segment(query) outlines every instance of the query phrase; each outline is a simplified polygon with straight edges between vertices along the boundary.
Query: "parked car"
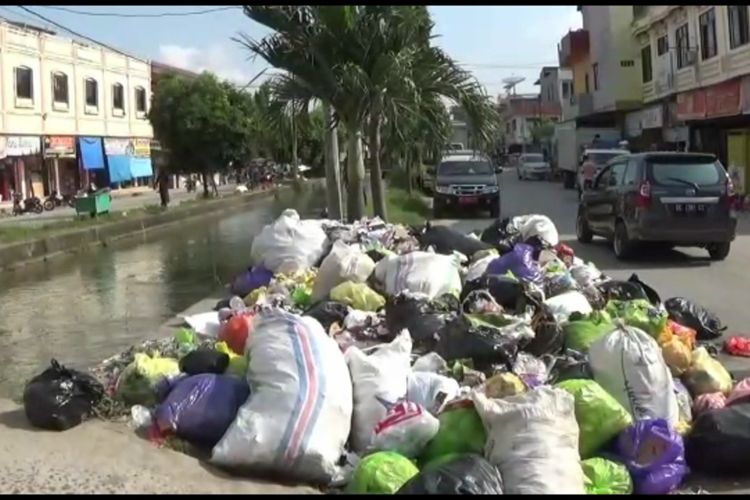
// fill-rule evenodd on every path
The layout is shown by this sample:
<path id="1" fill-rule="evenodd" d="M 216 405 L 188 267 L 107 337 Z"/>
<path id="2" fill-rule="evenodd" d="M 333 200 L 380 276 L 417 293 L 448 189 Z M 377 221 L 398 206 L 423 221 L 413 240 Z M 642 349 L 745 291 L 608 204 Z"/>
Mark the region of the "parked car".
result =
<path id="1" fill-rule="evenodd" d="M 584 167 L 587 163 L 591 163 L 596 170 L 591 180 L 595 177 L 608 162 L 613 159 L 624 154 L 629 154 L 629 150 L 619 149 L 597 149 L 589 148 L 584 150 L 578 165 L 576 180 L 576 188 L 580 197 L 583 190 L 587 188 L 584 176 Z"/>
<path id="2" fill-rule="evenodd" d="M 497 218 L 500 214 L 500 188 L 495 170 L 489 158 L 483 154 L 457 155 L 451 154 L 443 157 L 436 171 L 433 199 L 433 209 L 435 218 L 441 218 L 444 213 L 450 210 L 476 208 L 488 210 L 492 218 Z"/>
<path id="3" fill-rule="evenodd" d="M 522 180 L 530 179 L 535 177 L 538 178 L 547 179 L 551 174 L 551 167 L 549 162 L 545 161 L 544 156 L 540 153 L 524 153 L 519 158 L 517 172 L 518 178 Z"/>
<path id="4" fill-rule="evenodd" d="M 650 152 L 620 156 L 609 162 L 596 177 L 590 190 L 584 191 L 579 204 L 576 226 L 577 238 L 581 243 L 589 243 L 595 235 L 611 239 L 616 258 L 625 259 L 632 255 L 641 242 L 661 243 L 666 246 L 689 246 L 706 248 L 712 260 L 724 260 L 728 255 L 736 231 L 737 219 L 733 209 L 734 193 L 732 182 L 725 169 L 714 155 L 699 153 Z"/>

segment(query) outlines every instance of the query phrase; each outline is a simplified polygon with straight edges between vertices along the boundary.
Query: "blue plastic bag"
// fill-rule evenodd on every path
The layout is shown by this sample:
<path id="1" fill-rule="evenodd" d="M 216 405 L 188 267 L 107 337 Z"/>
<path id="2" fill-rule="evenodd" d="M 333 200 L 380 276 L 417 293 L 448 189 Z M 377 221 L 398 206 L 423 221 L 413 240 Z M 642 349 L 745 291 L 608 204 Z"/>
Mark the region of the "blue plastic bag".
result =
<path id="1" fill-rule="evenodd" d="M 246 381 L 232 376 L 212 374 L 201 374 L 192 376 L 176 378 L 164 383 L 170 385 L 169 391 L 162 403 L 156 409 L 155 420 L 161 431 L 170 430 L 180 437 L 194 444 L 212 447 L 220 440 L 229 426 L 233 421 L 239 408 L 248 398 L 250 391 Z M 166 392 L 162 385 L 160 392 Z"/>
<path id="2" fill-rule="evenodd" d="M 522 281 L 530 282 L 540 284 L 544 278 L 538 264 L 533 258 L 534 248 L 528 244 L 519 243 L 514 246 L 512 251 L 501 256 L 490 262 L 487 268 L 486 274 L 491 274 L 504 275 L 510 270 L 515 277 Z"/>
<path id="3" fill-rule="evenodd" d="M 617 440 L 617 452 L 621 461 L 625 464 L 632 477 L 636 494 L 651 494 L 655 495 L 666 494 L 677 488 L 689 472 L 684 456 L 684 446 L 682 437 L 663 419 L 646 419 L 637 421 L 631 426 L 622 431 Z"/>
<path id="4" fill-rule="evenodd" d="M 246 296 L 256 289 L 268 285 L 273 277 L 273 273 L 261 265 L 257 265 L 249 268 L 236 276 L 231 283 L 230 290 L 231 294 L 244 298 Z"/>

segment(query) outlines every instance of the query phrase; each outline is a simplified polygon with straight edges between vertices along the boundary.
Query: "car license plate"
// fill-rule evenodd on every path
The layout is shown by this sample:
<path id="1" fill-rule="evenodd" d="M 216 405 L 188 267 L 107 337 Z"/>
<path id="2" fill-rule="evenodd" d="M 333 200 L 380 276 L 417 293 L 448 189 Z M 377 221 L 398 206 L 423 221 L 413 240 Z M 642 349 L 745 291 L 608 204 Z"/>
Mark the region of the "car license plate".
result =
<path id="1" fill-rule="evenodd" d="M 460 197 L 459 200 L 459 204 L 464 205 L 470 205 L 477 204 L 478 202 L 478 197 L 472 196 L 469 196 L 465 197 Z"/>
<path id="2" fill-rule="evenodd" d="M 674 204 L 674 210 L 676 213 L 685 214 L 704 213 L 707 207 L 703 204 L 695 204 L 689 203 L 687 204 Z"/>

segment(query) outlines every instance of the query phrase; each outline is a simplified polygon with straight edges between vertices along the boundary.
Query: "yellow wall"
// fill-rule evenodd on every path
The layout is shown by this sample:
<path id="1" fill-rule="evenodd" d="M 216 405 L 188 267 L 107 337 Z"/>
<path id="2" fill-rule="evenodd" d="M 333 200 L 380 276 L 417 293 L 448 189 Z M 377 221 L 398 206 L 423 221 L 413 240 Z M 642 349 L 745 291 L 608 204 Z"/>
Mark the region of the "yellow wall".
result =
<path id="1" fill-rule="evenodd" d="M 578 95 L 586 93 L 585 82 L 585 76 L 588 71 L 590 71 L 591 64 L 588 55 L 572 65 L 573 78 L 575 95 Z M 593 83 L 590 75 L 589 79 L 590 91 L 594 91 L 592 87 Z"/>

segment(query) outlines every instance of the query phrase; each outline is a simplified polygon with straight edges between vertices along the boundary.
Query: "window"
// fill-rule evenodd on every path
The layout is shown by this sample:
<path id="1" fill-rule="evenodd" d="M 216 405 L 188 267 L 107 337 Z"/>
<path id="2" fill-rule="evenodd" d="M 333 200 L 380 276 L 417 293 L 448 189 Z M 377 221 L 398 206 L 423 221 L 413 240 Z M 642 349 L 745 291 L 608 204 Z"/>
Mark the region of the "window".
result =
<path id="1" fill-rule="evenodd" d="M 713 161 L 694 160 L 690 162 L 671 162 L 666 159 L 662 162 L 656 162 L 652 160 L 650 164 L 651 170 L 651 176 L 654 183 L 663 186 L 680 186 L 684 187 L 717 185 L 722 181 L 723 168 Z"/>
<path id="2" fill-rule="evenodd" d="M 98 84 L 96 80 L 92 78 L 87 78 L 85 81 L 85 105 L 93 107 L 98 108 Z"/>
<path id="3" fill-rule="evenodd" d="M 622 185 L 626 164 L 623 160 L 611 166 L 611 176 L 609 180 L 609 186 L 615 186 Z"/>
<path id="4" fill-rule="evenodd" d="M 562 83 L 562 98 L 564 99 L 568 99 L 569 97 L 569 82 L 565 81 L 563 82 Z"/>
<path id="5" fill-rule="evenodd" d="M 634 60 L 621 60 L 620 62 L 620 66 L 623 67 L 634 67 L 635 65 L 635 64 Z"/>
<path id="6" fill-rule="evenodd" d="M 480 175 L 489 175 L 493 174 L 493 170 L 488 162 L 479 160 L 481 161 L 446 161 L 441 163 L 438 171 L 438 175 L 443 176 Z"/>
<path id="7" fill-rule="evenodd" d="M 688 24 L 686 23 L 678 28 L 675 32 L 677 68 L 680 69 L 685 67 L 688 65 L 689 43 L 689 37 Z"/>
<path id="8" fill-rule="evenodd" d="M 594 63 L 592 67 L 593 71 L 593 78 L 594 90 L 598 90 L 599 86 L 598 77 L 598 63 Z"/>
<path id="9" fill-rule="evenodd" d="M 668 42 L 668 36 L 665 34 L 657 39 L 657 56 L 661 56 L 668 52 L 669 47 Z"/>
<path id="10" fill-rule="evenodd" d="M 589 93 L 590 91 L 589 79 L 589 75 L 587 72 L 585 75 L 585 93 Z"/>
<path id="11" fill-rule="evenodd" d="M 632 186 L 638 184 L 639 173 L 639 169 L 637 161 L 631 159 L 628 162 L 622 184 L 628 186 Z"/>
<path id="12" fill-rule="evenodd" d="M 112 86 L 112 90 L 113 108 L 115 110 L 124 111 L 124 89 L 122 85 L 117 83 Z"/>
<path id="13" fill-rule="evenodd" d="M 63 104 L 67 105 L 69 102 L 68 79 L 67 74 L 60 72 L 52 72 L 52 79 L 53 103 L 58 104 Z"/>
<path id="14" fill-rule="evenodd" d="M 642 79 L 643 83 L 647 83 L 652 81 L 652 69 L 651 50 L 651 46 L 647 45 L 641 49 L 642 69 Z"/>
<path id="15" fill-rule="evenodd" d="M 32 69 L 24 66 L 20 66 L 15 68 L 16 98 L 23 99 L 33 100 L 33 74 Z"/>
<path id="16" fill-rule="evenodd" d="M 146 106 L 147 108 L 146 99 L 146 90 L 142 87 L 135 87 L 135 95 L 136 113 L 146 113 Z"/>
<path id="17" fill-rule="evenodd" d="M 701 52 L 701 59 L 704 60 L 714 57 L 717 53 L 716 31 L 715 8 L 712 7 L 699 17 Z"/>
<path id="18" fill-rule="evenodd" d="M 748 7 L 745 5 L 731 5 L 727 7 L 728 11 L 728 17 L 730 40 L 730 48 L 733 49 L 746 44 L 750 41 L 748 11 Z"/>

